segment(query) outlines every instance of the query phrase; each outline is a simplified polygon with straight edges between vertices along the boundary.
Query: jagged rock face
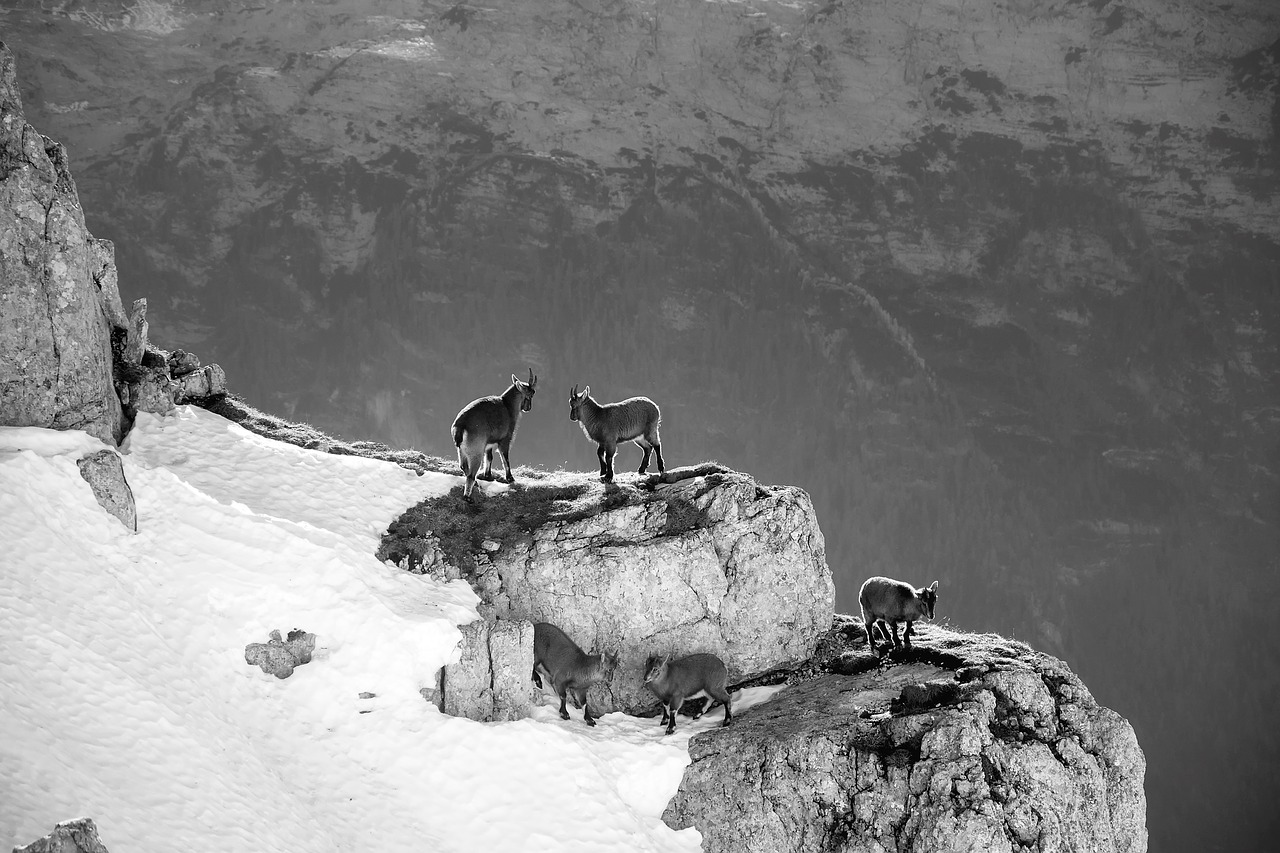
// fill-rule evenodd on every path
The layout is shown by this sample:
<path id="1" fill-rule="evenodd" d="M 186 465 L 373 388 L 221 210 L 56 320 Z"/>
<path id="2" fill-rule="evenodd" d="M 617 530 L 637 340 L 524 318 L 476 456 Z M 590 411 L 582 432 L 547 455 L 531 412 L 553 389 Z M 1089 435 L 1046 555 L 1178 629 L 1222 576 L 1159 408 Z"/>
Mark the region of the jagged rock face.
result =
<path id="1" fill-rule="evenodd" d="M 1023 0 L 816 2 L 504 2 L 444 8 L 397 0 L 349 0 L 297 5 L 84 0 L 3 9 L 5 33 L 22 52 L 28 111 L 89 167 L 77 173 L 95 232 L 115 239 L 128 286 L 153 296 L 167 341 L 219 359 L 256 404 L 332 431 L 450 455 L 446 425 L 459 408 L 528 364 L 561 388 L 587 382 L 613 399 L 647 393 L 661 404 L 670 464 L 709 459 L 807 489 L 824 523 L 842 607 L 852 610 L 859 582 L 875 573 L 944 586 L 943 611 L 958 623 L 1023 636 L 1068 659 L 1147 729 L 1163 846 L 1250 848 L 1277 828 L 1264 788 L 1273 764 L 1244 739 L 1200 736 L 1221 695 L 1237 695 L 1251 727 L 1270 729 L 1269 697 L 1226 626 L 1245 624 L 1273 646 L 1280 628 L 1253 620 L 1248 596 L 1220 596 L 1189 615 L 1184 603 L 1205 577 L 1271 579 L 1280 547 L 1274 442 L 1280 361 L 1280 182 L 1280 11 L 1272 0 Z M 592 469 L 592 448 L 539 399 L 515 446 L 517 462 Z M 1206 638 L 1204 657 L 1173 655 L 1184 632 Z M 1129 615 L 1137 599 L 1156 628 L 1135 633 Z M 1204 787 L 1172 781 L 1191 763 L 1203 768 Z M 1185 696 L 1186 680 L 1213 686 Z"/>
<path id="2" fill-rule="evenodd" d="M 444 667 L 438 694 L 439 706 L 446 714 L 482 721 L 499 721 L 520 719 L 528 715 L 532 697 L 531 675 L 534 661 L 534 636 L 532 623 L 524 621 L 494 621 L 480 620 L 459 627 L 462 633 L 459 661 Z"/>
<path id="3" fill-rule="evenodd" d="M 826 674 L 787 688 L 768 703 L 735 716 L 732 727 L 697 735 L 690 742 L 691 764 L 663 819 L 674 828 L 697 826 L 707 853 L 866 851 L 870 853 L 953 853 L 957 851 L 1119 851 L 1141 853 L 1147 849 L 1145 761 L 1130 724 L 1099 704 L 1064 664 L 1046 655 L 1024 655 L 957 687 L 957 701 L 942 707 L 889 716 L 883 709 L 917 682 L 953 678 L 951 670 L 926 663 L 897 665 L 854 676 Z"/>
<path id="4" fill-rule="evenodd" d="M 13 853 L 108 853 L 106 846 L 101 842 L 94 821 L 87 817 L 58 824 L 51 834 L 21 848 L 14 848 Z"/>
<path id="5" fill-rule="evenodd" d="M 647 712 L 657 700 L 643 685 L 643 666 L 650 654 L 715 653 L 726 663 L 731 683 L 805 661 L 831 622 L 835 591 L 812 504 L 804 491 L 791 487 L 763 487 L 741 474 L 715 474 L 657 487 L 652 501 L 602 511 L 576 521 L 543 523 L 526 541 L 506 546 L 489 556 L 501 586 L 487 597 L 497 615 L 555 624 L 586 651 L 618 653 L 620 661 L 607 683 L 591 689 L 592 708 Z"/>
<path id="6" fill-rule="evenodd" d="M 124 316 L 116 281 L 112 245 L 88 233 L 64 149 L 25 121 L 16 83 L 13 58 L 8 48 L 0 44 L 0 401 L 0 424 L 83 430 L 115 445 L 122 437 L 122 408 L 113 386 L 112 327 L 123 324 Z"/>

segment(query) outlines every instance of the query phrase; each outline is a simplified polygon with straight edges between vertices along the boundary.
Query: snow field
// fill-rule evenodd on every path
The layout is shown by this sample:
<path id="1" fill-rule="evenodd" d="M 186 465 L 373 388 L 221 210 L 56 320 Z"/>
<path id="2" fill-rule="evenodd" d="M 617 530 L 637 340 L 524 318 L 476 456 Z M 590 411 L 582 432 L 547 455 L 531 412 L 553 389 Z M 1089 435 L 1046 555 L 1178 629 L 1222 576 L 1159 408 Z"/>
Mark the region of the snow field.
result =
<path id="1" fill-rule="evenodd" d="M 441 715 L 419 693 L 457 653 L 458 625 L 475 619 L 476 596 L 462 580 L 441 584 L 379 563 L 373 556 L 381 532 L 406 507 L 458 484 L 460 477 L 415 474 L 390 463 L 309 451 L 262 438 L 200 408 L 182 407 L 165 419 L 143 414 L 121 452 L 140 518 L 136 536 L 98 506 L 74 461 L 102 444 L 83 433 L 0 427 L 0 787 L 0 845 L 27 844 L 63 820 L 89 815 L 112 851 L 536 851 L 697 851 L 697 830 L 672 831 L 659 820 L 686 767 L 688 736 L 721 723 L 719 709 L 666 738 L 657 722 L 608 713 L 595 729 L 559 718 L 554 705 L 536 708 L 532 718 L 509 723 L 480 723 Z M 314 660 L 283 681 L 244 663 L 244 646 L 293 627 L 316 633 Z M 736 711 L 768 697 L 765 690 L 735 694 Z"/>

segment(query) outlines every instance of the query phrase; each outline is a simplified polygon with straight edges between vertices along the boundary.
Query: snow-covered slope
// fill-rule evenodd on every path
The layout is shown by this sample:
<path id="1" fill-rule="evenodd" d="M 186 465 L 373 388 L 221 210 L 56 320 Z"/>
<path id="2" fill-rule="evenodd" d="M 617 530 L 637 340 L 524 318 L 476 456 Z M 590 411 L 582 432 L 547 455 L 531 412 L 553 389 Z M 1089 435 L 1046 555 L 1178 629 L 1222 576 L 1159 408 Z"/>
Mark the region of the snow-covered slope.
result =
<path id="1" fill-rule="evenodd" d="M 456 625 L 475 619 L 475 596 L 463 582 L 441 584 L 382 565 L 372 556 L 381 530 L 404 507 L 456 484 L 454 476 L 414 474 L 389 463 L 318 453 L 263 439 L 201 409 L 183 408 L 165 419 L 143 414 L 122 451 L 138 506 L 139 532 L 133 535 L 97 505 L 74 460 L 98 441 L 82 433 L 0 427 L 0 684 L 0 846 L 27 843 L 65 819 L 92 816 L 108 848 L 121 851 L 550 850 L 690 851 L 700 849 L 698 832 L 667 829 L 659 817 L 680 782 L 690 735 L 720 722 L 717 713 L 664 738 L 655 722 L 610 713 L 595 729 L 559 720 L 552 706 L 538 707 L 530 720 L 486 724 L 443 716 L 418 693 L 455 653 Z M 283 681 L 245 664 L 244 646 L 295 626 L 317 634 L 315 658 Z M 767 691 L 734 703 L 744 709 Z"/>

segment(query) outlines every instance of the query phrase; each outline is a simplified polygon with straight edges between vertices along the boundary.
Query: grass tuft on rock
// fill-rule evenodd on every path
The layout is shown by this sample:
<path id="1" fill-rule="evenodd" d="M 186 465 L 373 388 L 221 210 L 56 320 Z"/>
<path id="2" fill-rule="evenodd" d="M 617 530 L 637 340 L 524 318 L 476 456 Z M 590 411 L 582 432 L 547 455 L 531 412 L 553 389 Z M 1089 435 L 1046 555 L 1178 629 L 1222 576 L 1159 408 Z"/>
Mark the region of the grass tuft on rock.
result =
<path id="1" fill-rule="evenodd" d="M 380 442 L 368 441 L 348 441 L 331 436 L 305 423 L 293 422 L 261 411 L 249 405 L 237 395 L 229 393 L 198 400 L 196 404 L 235 423 L 256 434 L 304 448 L 341 455 L 351 455 L 393 462 L 418 473 L 427 472 L 457 473 L 457 460 L 432 456 L 413 450 L 396 450 Z"/>
<path id="2" fill-rule="evenodd" d="M 489 540 L 504 548 L 529 536 L 532 531 L 549 522 L 565 523 L 588 518 L 604 511 L 652 500 L 652 495 L 629 483 L 602 484 L 595 474 L 559 470 L 548 472 L 522 466 L 514 470 L 516 484 L 488 495 L 478 486 L 470 503 L 463 498 L 461 484 L 444 495 L 426 499 L 405 512 L 389 526 L 380 543 L 376 557 L 418 572 L 437 546 L 447 562 L 467 578 L 476 571 L 478 558 L 486 553 L 485 542 Z"/>

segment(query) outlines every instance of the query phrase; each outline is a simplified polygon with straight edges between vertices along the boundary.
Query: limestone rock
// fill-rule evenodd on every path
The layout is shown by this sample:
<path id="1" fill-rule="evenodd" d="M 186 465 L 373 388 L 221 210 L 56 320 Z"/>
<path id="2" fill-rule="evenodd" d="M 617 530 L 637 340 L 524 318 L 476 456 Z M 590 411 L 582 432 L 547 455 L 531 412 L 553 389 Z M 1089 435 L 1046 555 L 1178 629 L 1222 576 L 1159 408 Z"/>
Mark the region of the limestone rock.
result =
<path id="1" fill-rule="evenodd" d="M 525 621 L 496 621 L 480 620 L 460 627 L 463 637 L 459 662 L 444 667 L 440 690 L 442 710 L 446 713 L 478 720 L 512 720 L 527 717 L 531 704 L 533 657 L 533 624 Z"/>
<path id="2" fill-rule="evenodd" d="M 1088 850 L 1139 853 L 1146 850 L 1145 760 L 1130 724 L 1097 702 L 1062 661 L 1026 650 L 999 659 L 991 670 L 963 684 L 954 681 L 955 670 L 971 666 L 965 651 L 988 641 L 929 627 L 924 634 L 945 640 L 946 653 L 919 651 L 907 662 L 853 675 L 822 674 L 784 689 L 768 703 L 735 715 L 733 726 L 698 734 L 689 743 L 691 763 L 663 818 L 672 828 L 698 827 L 707 852 L 858 851 L 892 853 L 945 851 Z"/>
<path id="3" fill-rule="evenodd" d="M 111 244 L 95 239 L 87 229 L 63 146 L 44 137 L 24 120 L 11 52 L 0 42 L 0 402 L 0 424 L 84 430 L 114 445 L 122 438 L 123 412 L 113 383 L 112 324 L 122 316 Z"/>
<path id="4" fill-rule="evenodd" d="M 180 374 L 174 373 L 173 394 L 176 402 L 183 403 L 226 392 L 225 374 L 220 366 L 213 364 Z"/>
<path id="5" fill-rule="evenodd" d="M 127 341 L 124 353 L 124 360 L 130 364 L 139 364 L 148 348 L 149 323 L 146 319 L 148 304 L 146 298 L 141 298 L 134 301 L 128 318 L 127 331 Z"/>
<path id="6" fill-rule="evenodd" d="M 87 818 L 80 818 L 75 820 L 59 823 L 50 834 L 23 847 L 15 847 L 12 853 L 108 853 L 107 849 L 100 840 L 94 820 Z"/>
<path id="7" fill-rule="evenodd" d="M 695 477 L 656 487 L 649 501 L 607 509 L 578 520 L 543 523 L 524 541 L 504 543 L 502 549 L 487 555 L 501 582 L 501 590 L 482 594 L 503 617 L 550 622 L 561 628 L 586 651 L 619 653 L 620 663 L 609 683 L 592 689 L 592 708 L 637 712 L 655 708 L 657 700 L 643 687 L 641 669 L 649 654 L 711 652 L 724 659 L 732 683 L 807 659 L 832 619 L 834 588 L 824 552 L 824 541 L 807 493 L 795 487 L 761 487 L 746 475 L 730 472 Z"/>
<path id="8" fill-rule="evenodd" d="M 197 356 L 182 349 L 176 349 L 168 355 L 167 360 L 171 376 L 177 379 L 201 368 L 200 360 Z"/>
<path id="9" fill-rule="evenodd" d="M 133 494 L 125 476 L 121 459 L 118 453 L 108 448 L 77 460 L 77 464 L 82 476 L 90 486 L 98 503 L 131 531 L 136 532 L 137 528 L 136 506 Z"/>
<path id="10" fill-rule="evenodd" d="M 273 630 L 267 643 L 251 643 L 246 646 L 245 653 L 246 663 L 257 666 L 281 679 L 289 677 L 296 667 L 310 662 L 315 643 L 315 635 L 298 629 L 289 632 L 287 639 L 282 639 L 279 630 Z"/>

